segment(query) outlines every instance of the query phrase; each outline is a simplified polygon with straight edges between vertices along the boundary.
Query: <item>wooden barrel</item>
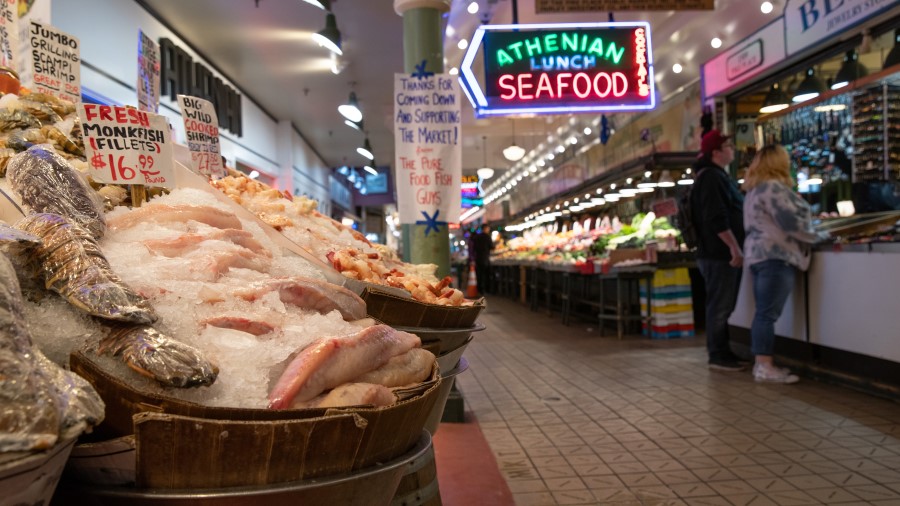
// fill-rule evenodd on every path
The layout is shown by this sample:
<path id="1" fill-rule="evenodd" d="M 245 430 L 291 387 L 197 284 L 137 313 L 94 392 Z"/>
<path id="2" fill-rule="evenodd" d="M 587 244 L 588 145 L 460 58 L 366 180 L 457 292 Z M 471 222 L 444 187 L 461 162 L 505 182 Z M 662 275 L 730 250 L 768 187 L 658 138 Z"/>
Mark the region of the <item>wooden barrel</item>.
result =
<path id="1" fill-rule="evenodd" d="M 433 444 L 423 455 L 415 459 L 408 464 L 405 473 L 402 477 L 392 502 L 390 506 L 442 506 L 440 497 Z"/>

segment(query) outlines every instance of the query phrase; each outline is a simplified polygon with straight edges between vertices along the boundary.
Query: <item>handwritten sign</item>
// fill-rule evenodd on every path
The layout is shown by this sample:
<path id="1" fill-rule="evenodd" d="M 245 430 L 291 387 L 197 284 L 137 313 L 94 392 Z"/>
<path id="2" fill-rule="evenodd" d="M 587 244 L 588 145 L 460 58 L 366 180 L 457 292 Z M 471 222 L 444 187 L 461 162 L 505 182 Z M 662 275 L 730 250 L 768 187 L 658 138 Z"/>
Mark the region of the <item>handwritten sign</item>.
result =
<path id="1" fill-rule="evenodd" d="M 140 110 L 157 113 L 159 104 L 160 88 L 160 52 L 159 45 L 145 34 L 139 30 L 138 39 L 138 80 L 137 84 L 138 106 Z"/>
<path id="2" fill-rule="evenodd" d="M 16 62 L 18 54 L 18 0 L 0 0 L 0 65 L 4 66 L 17 71 Z"/>
<path id="3" fill-rule="evenodd" d="M 91 170 L 90 175 L 95 181 L 118 184 L 142 184 L 147 186 L 174 187 L 173 151 L 167 119 L 163 116 L 125 107 L 78 103 L 77 108 L 78 116 L 81 120 L 87 160 Z"/>
<path id="4" fill-rule="evenodd" d="M 213 178 L 220 178 L 225 176 L 225 169 L 221 160 L 218 121 L 214 107 L 211 102 L 195 97 L 183 95 L 177 95 L 185 128 L 187 143 L 191 153 L 193 170 L 198 173 Z"/>
<path id="5" fill-rule="evenodd" d="M 30 51 L 28 65 L 31 71 L 30 76 L 31 82 L 22 81 L 24 86 L 31 87 L 35 92 L 43 93 L 73 102 L 80 102 L 80 46 L 78 38 L 50 26 L 32 22 L 28 40 Z"/>
<path id="6" fill-rule="evenodd" d="M 423 215 L 430 228 L 442 222 L 457 221 L 461 207 L 461 149 L 460 140 L 461 112 L 459 89 L 456 77 L 448 74 L 424 75 L 395 74 L 394 89 L 394 116 L 395 162 L 397 178 L 397 191 L 400 222 L 409 224 L 423 221 Z"/>

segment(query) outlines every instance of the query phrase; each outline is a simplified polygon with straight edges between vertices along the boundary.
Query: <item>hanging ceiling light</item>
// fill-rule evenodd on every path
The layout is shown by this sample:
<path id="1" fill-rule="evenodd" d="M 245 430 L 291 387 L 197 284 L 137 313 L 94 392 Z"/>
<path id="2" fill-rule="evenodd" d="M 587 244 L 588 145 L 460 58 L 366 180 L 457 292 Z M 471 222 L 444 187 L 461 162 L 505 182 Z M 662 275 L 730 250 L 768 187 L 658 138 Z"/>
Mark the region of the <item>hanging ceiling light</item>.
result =
<path id="1" fill-rule="evenodd" d="M 760 109 L 759 112 L 763 114 L 773 113 L 789 107 L 789 101 L 787 96 L 780 88 L 778 83 L 774 83 L 767 94 L 764 100 L 763 105 Z"/>
<path id="2" fill-rule="evenodd" d="M 351 121 L 347 119 L 345 119 L 345 124 L 356 130 L 361 131 L 363 130 L 363 123 L 362 121 L 358 122 Z"/>
<path id="3" fill-rule="evenodd" d="M 894 39 L 895 39 L 894 46 L 887 56 L 883 65 L 883 70 L 900 64 L 900 28 L 895 30 Z"/>
<path id="4" fill-rule="evenodd" d="M 483 166 L 476 171 L 479 178 L 483 180 L 489 179 L 494 176 L 495 170 L 487 166 L 486 153 L 486 136 L 482 136 L 483 144 Z"/>
<path id="5" fill-rule="evenodd" d="M 695 182 L 691 176 L 688 172 L 686 172 L 681 175 L 681 177 L 676 184 L 681 185 L 691 185 Z"/>
<path id="6" fill-rule="evenodd" d="M 374 160 L 374 156 L 372 150 L 368 137 L 366 137 L 363 146 L 357 148 L 357 152 L 364 157 L 370 160 Z"/>
<path id="7" fill-rule="evenodd" d="M 636 185 L 640 189 L 651 189 L 651 190 L 657 186 L 657 183 L 652 179 L 652 175 L 651 171 L 646 171 L 641 181 Z"/>
<path id="8" fill-rule="evenodd" d="M 314 34 L 312 37 L 320 46 L 325 48 L 338 55 L 342 55 L 341 42 L 341 34 L 337 27 L 335 15 L 329 11 L 326 17 L 326 24 L 325 28 Z"/>
<path id="9" fill-rule="evenodd" d="M 376 165 L 373 158 L 371 163 L 364 166 L 364 170 L 370 174 L 374 176 L 376 176 L 379 174 L 377 170 L 373 167 Z"/>
<path id="10" fill-rule="evenodd" d="M 795 91 L 795 95 L 791 98 L 793 102 L 798 103 L 806 101 L 816 97 L 825 91 L 826 87 L 820 78 L 816 74 L 814 68 L 810 67 L 806 72 L 806 76 Z"/>
<path id="11" fill-rule="evenodd" d="M 669 170 L 664 170 L 661 174 L 658 183 L 658 187 L 674 187 L 675 183 L 672 178 Z"/>
<path id="12" fill-rule="evenodd" d="M 850 50 L 845 54 L 842 66 L 835 77 L 831 89 L 835 90 L 846 86 L 851 82 L 857 79 L 868 75 L 868 71 L 858 60 L 858 53 L 854 50 Z"/>
<path id="13" fill-rule="evenodd" d="M 523 158 L 525 154 L 525 149 L 517 145 L 515 141 L 515 123 L 511 119 L 512 123 L 512 131 L 513 139 L 512 144 L 503 150 L 503 154 L 506 159 L 514 162 L 519 160 Z"/>
<path id="14" fill-rule="evenodd" d="M 363 115 L 358 106 L 358 101 L 355 92 L 351 92 L 347 103 L 338 106 L 338 112 L 346 119 L 358 123 L 362 121 Z"/>
<path id="15" fill-rule="evenodd" d="M 317 0 L 302 0 L 305 2 L 309 4 L 317 7 L 324 10 L 329 10 L 327 5 L 326 7 L 326 3 L 331 3 L 326 0 L 325 1 Z"/>

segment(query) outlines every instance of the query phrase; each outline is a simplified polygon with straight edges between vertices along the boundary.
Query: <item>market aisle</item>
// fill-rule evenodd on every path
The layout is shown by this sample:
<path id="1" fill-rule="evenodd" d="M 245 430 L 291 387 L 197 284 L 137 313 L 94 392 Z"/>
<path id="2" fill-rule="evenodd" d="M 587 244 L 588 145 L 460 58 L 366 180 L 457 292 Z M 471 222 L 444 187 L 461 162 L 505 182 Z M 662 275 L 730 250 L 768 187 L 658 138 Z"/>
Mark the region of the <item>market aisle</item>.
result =
<path id="1" fill-rule="evenodd" d="M 623 339 L 603 338 L 583 324 L 565 328 L 557 318 L 534 312 L 512 301 L 492 296 L 480 320 L 489 329 L 478 334 L 465 355 L 472 367 L 458 378 L 467 406 L 477 418 L 518 505 L 592 504 L 789 505 L 814 504 L 857 504 L 900 505 L 900 405 L 843 388 L 805 380 L 796 385 L 757 385 L 749 373 L 715 373 L 706 368 L 704 342 L 699 338 L 659 341 L 635 337 Z"/>

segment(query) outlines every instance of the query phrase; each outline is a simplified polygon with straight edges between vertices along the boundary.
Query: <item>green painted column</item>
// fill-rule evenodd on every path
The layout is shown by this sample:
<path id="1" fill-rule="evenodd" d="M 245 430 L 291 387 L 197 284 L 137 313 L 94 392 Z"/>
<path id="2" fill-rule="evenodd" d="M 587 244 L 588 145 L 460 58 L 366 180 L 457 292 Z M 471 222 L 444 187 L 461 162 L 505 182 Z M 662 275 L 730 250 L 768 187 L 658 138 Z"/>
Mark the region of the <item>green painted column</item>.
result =
<path id="1" fill-rule="evenodd" d="M 441 26 L 441 15 L 450 9 L 450 0 L 394 0 L 394 9 L 403 19 L 404 73 L 415 73 L 415 66 L 426 60 L 425 70 L 436 73 L 443 73 L 443 40 Z M 403 257 L 412 263 L 421 264 L 434 264 L 438 266 L 436 275 L 441 278 L 450 274 L 450 252 L 449 229 L 446 225 L 440 226 L 437 232 L 431 231 L 426 237 L 424 225 L 402 224 Z"/>

